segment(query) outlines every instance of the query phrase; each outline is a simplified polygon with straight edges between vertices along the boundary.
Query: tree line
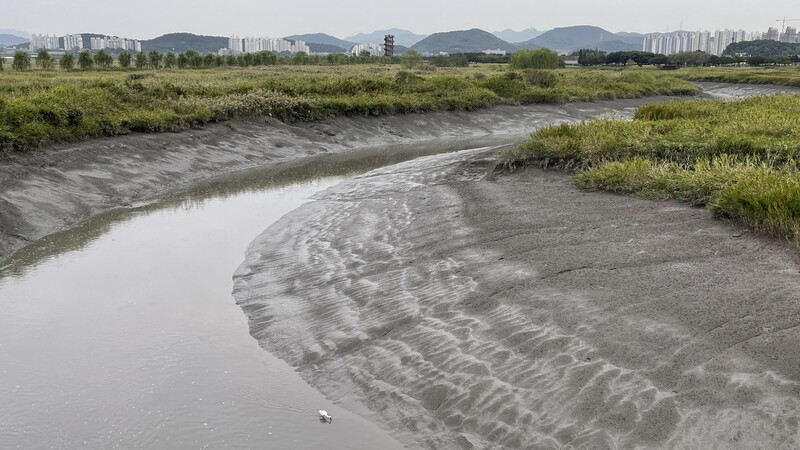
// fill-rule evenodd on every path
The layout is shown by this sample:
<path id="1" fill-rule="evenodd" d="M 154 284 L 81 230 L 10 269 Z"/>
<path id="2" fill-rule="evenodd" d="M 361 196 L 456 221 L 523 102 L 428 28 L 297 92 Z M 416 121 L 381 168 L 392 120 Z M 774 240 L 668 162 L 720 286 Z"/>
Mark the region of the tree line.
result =
<path id="1" fill-rule="evenodd" d="M 57 67 L 66 71 L 76 70 L 105 69 L 113 68 L 115 61 L 120 68 L 153 69 L 193 69 L 223 67 L 244 67 L 278 65 L 339 65 L 376 63 L 399 64 L 405 62 L 406 57 L 382 57 L 361 55 L 349 56 L 343 54 L 311 55 L 301 52 L 290 55 L 281 55 L 266 51 L 233 55 L 201 54 L 193 50 L 177 53 L 169 52 L 163 53 L 153 50 L 146 53 L 122 51 L 115 55 L 102 49 L 93 54 L 87 49 L 76 54 L 68 52 L 57 59 L 44 49 L 40 49 L 33 59 L 28 52 L 18 51 L 13 54 L 12 69 L 19 71 L 29 70 L 34 66 L 44 70 L 53 70 Z M 3 70 L 2 58 L 0 60 L 0 70 Z M 414 54 L 409 58 L 415 58 Z"/>
<path id="2" fill-rule="evenodd" d="M 740 65 L 746 64 L 753 66 L 782 65 L 796 64 L 800 62 L 800 58 L 796 55 L 790 56 L 776 56 L 772 57 L 760 56 L 734 56 L 728 55 L 718 56 L 699 51 L 677 53 L 670 56 L 641 51 L 624 51 L 607 53 L 596 49 L 583 49 L 577 52 L 578 64 L 584 66 L 617 65 L 615 66 L 638 65 L 713 66 Z"/>
<path id="3" fill-rule="evenodd" d="M 730 44 L 722 54 L 728 56 L 746 55 L 751 57 L 755 57 L 759 56 L 764 57 L 790 57 L 800 55 L 800 43 L 788 43 L 769 40 L 757 40 L 755 41 L 746 41 Z"/>

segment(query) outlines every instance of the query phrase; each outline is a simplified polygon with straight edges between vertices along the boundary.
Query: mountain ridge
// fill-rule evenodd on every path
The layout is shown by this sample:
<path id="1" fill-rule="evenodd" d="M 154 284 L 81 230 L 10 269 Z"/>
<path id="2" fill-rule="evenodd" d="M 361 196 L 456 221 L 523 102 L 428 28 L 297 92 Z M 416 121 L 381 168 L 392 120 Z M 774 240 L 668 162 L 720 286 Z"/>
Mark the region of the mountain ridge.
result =
<path id="1" fill-rule="evenodd" d="M 585 25 L 555 28 L 518 45 L 523 48 L 531 48 L 536 46 L 549 48 L 561 52 L 569 52 L 585 48 L 597 49 L 607 51 L 641 50 L 642 44 L 641 38 L 637 36 L 625 36 L 611 32 L 597 26 Z"/>
<path id="2" fill-rule="evenodd" d="M 219 49 L 228 47 L 229 41 L 228 37 L 216 36 L 197 35 L 192 33 L 181 32 L 170 33 L 148 40 L 141 41 L 143 51 L 147 52 L 154 50 L 161 52 L 183 52 L 190 49 L 194 50 L 200 53 L 216 53 Z"/>
<path id="3" fill-rule="evenodd" d="M 322 44 L 337 47 L 348 50 L 357 44 L 356 43 L 337 38 L 333 36 L 323 33 L 309 33 L 307 34 L 301 34 L 284 37 L 284 39 L 291 40 L 299 40 L 309 44 L 309 48 L 313 44 Z"/>
<path id="4" fill-rule="evenodd" d="M 395 37 L 395 44 L 404 46 L 405 47 L 410 47 L 414 45 L 429 36 L 427 35 L 420 35 L 407 30 L 396 28 L 391 28 L 389 29 L 372 31 L 372 33 L 360 33 L 345 39 L 346 41 L 350 41 L 358 43 L 366 43 L 383 42 L 385 34 L 393 34 Z"/>
<path id="5" fill-rule="evenodd" d="M 486 31 L 476 28 L 468 30 L 458 30 L 446 32 L 434 33 L 411 47 L 411 49 L 427 55 L 433 55 L 441 53 L 461 53 L 480 52 L 490 49 L 500 49 L 510 53 L 517 50 L 517 46 L 505 41 Z"/>
<path id="6" fill-rule="evenodd" d="M 13 34 L 6 33 L 2 33 L 0 36 L 0 47 L 11 46 L 22 44 L 30 41 L 30 39 L 20 36 Z"/>
<path id="7" fill-rule="evenodd" d="M 531 27 L 520 31 L 516 31 L 510 28 L 502 31 L 495 31 L 491 33 L 504 41 L 511 43 L 517 43 L 527 41 L 536 37 L 544 33 L 544 32 Z"/>

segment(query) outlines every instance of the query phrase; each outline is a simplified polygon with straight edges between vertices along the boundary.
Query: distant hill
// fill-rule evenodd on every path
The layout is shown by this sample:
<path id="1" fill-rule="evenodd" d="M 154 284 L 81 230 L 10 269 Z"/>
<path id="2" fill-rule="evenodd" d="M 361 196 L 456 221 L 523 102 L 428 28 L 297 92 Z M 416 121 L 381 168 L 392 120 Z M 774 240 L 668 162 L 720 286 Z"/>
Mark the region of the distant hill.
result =
<path id="1" fill-rule="evenodd" d="M 628 32 L 617 32 L 616 34 L 619 36 L 630 39 L 639 39 L 643 40 L 647 34 Z"/>
<path id="2" fill-rule="evenodd" d="M 312 43 L 308 43 L 309 48 L 312 53 L 346 53 L 351 49 L 349 48 L 345 49 L 334 45 L 322 44 Z"/>
<path id="3" fill-rule="evenodd" d="M 597 49 L 607 51 L 641 50 L 642 46 L 642 40 L 639 36 L 619 35 L 595 26 L 584 26 L 558 28 L 548 31 L 530 40 L 519 44 L 522 48 L 531 48 L 535 46 L 544 47 L 559 51 L 569 52 L 585 48 Z"/>
<path id="4" fill-rule="evenodd" d="M 414 45 L 410 48 L 424 54 L 437 54 L 441 52 L 454 53 L 479 52 L 489 49 L 500 49 L 510 52 L 516 51 L 517 47 L 505 41 L 498 38 L 492 34 L 483 30 L 478 29 L 464 30 L 437 33 L 433 34 Z"/>
<path id="5" fill-rule="evenodd" d="M 299 40 L 307 43 L 311 48 L 310 44 L 321 44 L 335 46 L 344 49 L 349 49 L 356 45 L 356 43 L 343 40 L 327 34 L 321 33 L 317 33 L 313 34 L 306 34 L 290 36 L 283 38 L 289 40 Z"/>
<path id="6" fill-rule="evenodd" d="M 384 35 L 391 34 L 395 36 L 395 44 L 409 47 L 414 45 L 428 36 L 426 35 L 419 35 L 407 30 L 393 28 L 386 30 L 377 30 L 368 34 L 362 33 L 346 38 L 346 40 L 358 43 L 365 43 L 384 42 Z"/>
<path id="7" fill-rule="evenodd" d="M 785 43 L 769 40 L 759 40 L 755 41 L 749 41 L 734 43 L 730 44 L 724 51 L 723 54 L 729 56 L 741 55 L 750 56 L 770 57 L 783 56 L 789 56 L 800 55 L 800 43 Z"/>
<path id="8" fill-rule="evenodd" d="M 142 51 L 147 52 L 154 50 L 161 52 L 183 52 L 190 49 L 194 50 L 200 53 L 215 53 L 221 48 L 227 48 L 229 43 L 228 37 L 196 35 L 191 33 L 169 33 L 150 40 L 146 40 L 142 41 Z"/>
<path id="9" fill-rule="evenodd" d="M 0 34 L 8 34 L 24 38 L 26 40 L 24 41 L 29 41 L 31 37 L 31 34 L 20 30 L 10 29 L 0 29 Z"/>
<path id="10" fill-rule="evenodd" d="M 4 34 L 0 34 L 0 47 L 16 45 L 31 41 L 30 39 L 20 36 L 11 34 L 2 33 Z"/>
<path id="11" fill-rule="evenodd" d="M 544 33 L 533 28 L 529 28 L 521 31 L 516 31 L 511 29 L 507 29 L 502 31 L 497 31 L 492 33 L 497 37 L 507 42 L 513 43 L 517 43 L 527 41 L 536 37 Z"/>

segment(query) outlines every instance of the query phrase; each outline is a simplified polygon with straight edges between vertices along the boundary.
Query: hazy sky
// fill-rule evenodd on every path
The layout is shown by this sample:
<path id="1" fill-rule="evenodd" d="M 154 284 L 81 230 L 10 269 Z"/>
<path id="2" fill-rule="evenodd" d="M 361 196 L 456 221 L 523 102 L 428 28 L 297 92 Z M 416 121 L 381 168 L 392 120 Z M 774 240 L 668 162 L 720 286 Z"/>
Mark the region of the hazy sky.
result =
<path id="1" fill-rule="evenodd" d="M 530 27 L 543 30 L 564 26 L 587 24 L 596 25 L 614 32 L 624 31 L 647 32 L 674 30 L 683 25 L 684 29 L 742 28 L 751 31 L 765 31 L 780 18 L 800 19 L 800 3 L 795 0 L 710 0 L 662 0 L 655 2 L 643 0 L 552 0 L 548 1 L 526 0 L 405 0 L 392 2 L 381 0 L 280 1 L 236 0 L 143 0 L 116 2 L 99 2 L 95 0 L 0 0 L 0 28 L 12 28 L 34 33 L 62 34 L 84 32 L 94 32 L 141 39 L 149 39 L 168 32 L 183 31 L 201 34 L 224 35 L 283 36 L 302 33 L 323 32 L 342 38 L 358 33 L 393 27 L 408 29 L 420 34 L 474 28 L 495 31 L 511 28 L 518 30 Z"/>

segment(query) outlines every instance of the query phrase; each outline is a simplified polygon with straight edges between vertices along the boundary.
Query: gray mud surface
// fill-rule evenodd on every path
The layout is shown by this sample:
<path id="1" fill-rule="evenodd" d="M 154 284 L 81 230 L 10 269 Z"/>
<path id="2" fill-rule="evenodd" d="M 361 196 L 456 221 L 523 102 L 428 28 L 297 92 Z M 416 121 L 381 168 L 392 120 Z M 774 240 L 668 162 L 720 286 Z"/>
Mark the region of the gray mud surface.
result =
<path id="1" fill-rule="evenodd" d="M 336 186 L 279 220 L 251 244 L 244 262 L 234 277 L 234 296 L 250 319 L 251 333 L 267 349 L 293 365 L 309 383 L 333 399 L 348 399 L 377 413 L 386 427 L 411 448 L 797 448 L 800 444 L 800 279 L 795 249 L 760 239 L 710 216 L 708 212 L 671 202 L 659 202 L 576 190 L 565 175 L 532 169 L 499 175 L 485 150 L 427 157 L 372 172 Z"/>
<path id="2" fill-rule="evenodd" d="M 798 448 L 800 357 L 800 279 L 794 253 L 777 243 L 760 240 L 711 218 L 706 212 L 673 204 L 576 191 L 564 175 L 531 171 L 493 176 L 492 158 L 474 151 L 426 158 L 375 171 L 332 189 L 277 222 L 254 242 L 235 278 L 235 296 L 250 319 L 251 332 L 264 347 L 293 365 L 308 382 L 348 409 L 375 417 L 410 447 L 584 447 Z M 264 167 L 301 169 L 307 158 L 409 151 L 425 154 L 518 142 L 539 126 L 603 115 L 630 117 L 636 107 L 663 97 L 556 106 L 502 107 L 482 111 L 332 120 L 326 123 L 290 125 L 277 122 L 235 122 L 177 134 L 134 135 L 88 141 L 0 163 L 0 261 L 29 243 L 116 208 L 133 207 L 226 174 Z M 736 98 L 752 87 L 704 83 L 708 96 Z M 757 94 L 792 90 L 761 87 Z"/>

